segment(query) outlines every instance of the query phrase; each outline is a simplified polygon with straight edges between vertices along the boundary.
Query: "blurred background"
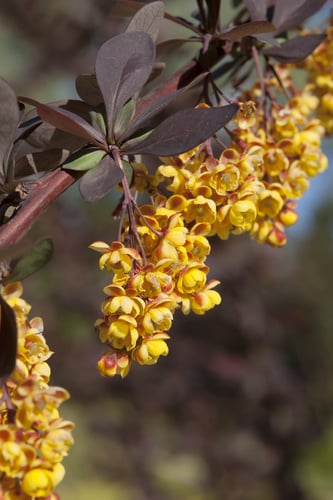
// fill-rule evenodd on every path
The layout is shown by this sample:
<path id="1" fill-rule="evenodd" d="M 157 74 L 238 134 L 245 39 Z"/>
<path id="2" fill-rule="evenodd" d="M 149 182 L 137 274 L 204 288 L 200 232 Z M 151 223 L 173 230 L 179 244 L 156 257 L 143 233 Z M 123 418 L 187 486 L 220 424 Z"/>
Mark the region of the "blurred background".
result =
<path id="1" fill-rule="evenodd" d="M 332 172 L 328 170 L 315 180 L 299 205 L 300 218 L 297 226 L 289 230 L 287 248 L 276 249 L 260 246 L 246 237 L 233 237 L 228 242 L 213 241 L 210 259 L 211 277 L 221 280 L 222 305 L 202 317 L 177 315 L 171 333 L 170 354 L 153 367 L 133 367 L 127 379 L 104 380 L 96 373 L 96 362 L 103 349 L 94 331 L 94 321 L 99 316 L 106 276 L 98 270 L 98 255 L 87 248 L 95 240 L 111 241 L 116 233 L 108 199 L 92 206 L 82 201 L 75 186 L 68 190 L 34 226 L 30 239 L 52 236 L 55 247 L 54 258 L 45 268 L 25 281 L 25 299 L 33 305 L 32 314 L 44 317 L 47 341 L 55 353 L 51 360 L 53 373 L 52 384 L 65 386 L 71 393 L 71 400 L 63 405 L 61 415 L 76 422 L 75 444 L 65 462 L 67 474 L 58 491 L 62 499 L 145 500 L 333 500 L 333 321 L 332 308 L 333 286 L 333 223 Z M 2 0 L 0 10 L 0 74 L 11 83 L 17 93 L 47 101 L 76 96 L 74 83 L 77 73 L 93 71 L 94 58 L 101 43 L 122 28 L 121 21 L 112 19 L 112 2 L 108 0 Z M 167 0 L 166 7 L 170 13 L 186 16 L 194 9 L 194 2 Z M 176 70 L 190 55 L 181 47 L 168 71 Z M 173 26 L 166 22 L 161 38 L 170 37 Z M 332 145 L 327 140 L 323 148 L 332 157 Z"/>

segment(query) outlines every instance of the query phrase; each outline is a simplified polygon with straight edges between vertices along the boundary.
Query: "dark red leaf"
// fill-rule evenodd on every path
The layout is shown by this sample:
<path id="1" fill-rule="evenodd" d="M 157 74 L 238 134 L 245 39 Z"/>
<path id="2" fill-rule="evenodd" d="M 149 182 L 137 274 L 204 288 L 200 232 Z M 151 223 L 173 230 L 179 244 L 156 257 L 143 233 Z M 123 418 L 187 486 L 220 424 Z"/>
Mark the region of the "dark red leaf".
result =
<path id="1" fill-rule="evenodd" d="M 59 129 L 87 140 L 88 141 L 100 146 L 102 145 L 106 146 L 106 142 L 105 138 L 101 132 L 93 128 L 92 126 L 79 116 L 72 112 L 58 107 L 54 105 L 49 105 L 40 103 L 36 100 L 24 97 L 20 97 L 20 100 L 36 107 L 39 116 L 43 120 L 49 123 Z"/>
<path id="2" fill-rule="evenodd" d="M 124 173 L 117 165 L 111 157 L 108 155 L 103 158 L 98 166 L 87 171 L 81 179 L 79 185 L 79 189 L 83 198 L 89 202 L 95 202 L 101 199 L 108 194 L 110 190 L 122 180 Z"/>
<path id="3" fill-rule="evenodd" d="M 156 127 L 146 139 L 136 144 L 131 146 L 127 149 L 125 143 L 122 149 L 126 154 L 151 154 L 161 156 L 168 156 L 182 153 L 189 150 L 209 138 L 220 129 L 236 114 L 238 107 L 235 103 L 219 108 L 203 108 L 183 110 L 176 113 L 169 117 Z"/>
<path id="4" fill-rule="evenodd" d="M 278 61 L 284 63 L 290 63 L 297 62 L 302 60 L 312 53 L 315 48 L 325 39 L 325 35 L 319 34 L 308 34 L 310 35 L 299 36 L 287 41 L 282 43 L 280 47 L 275 47 L 263 50 L 263 53 L 267 56 L 272 57 Z"/>
<path id="5" fill-rule="evenodd" d="M 20 114 L 16 96 L 14 92 L 4 79 L 0 78 L 0 171 L 4 171 L 6 164 L 12 141 L 13 141 Z"/>
<path id="6" fill-rule="evenodd" d="M 76 79 L 76 90 L 80 98 L 87 103 L 93 106 L 97 106 L 103 102 L 103 97 L 97 83 L 96 75 L 92 74 L 88 75 L 79 75 Z"/>
<path id="7" fill-rule="evenodd" d="M 97 55 L 96 62 L 96 77 L 104 100 L 108 122 L 108 129 L 109 139 L 112 140 L 113 126 L 117 114 L 127 100 L 140 90 L 149 77 L 153 65 L 155 54 L 155 49 L 154 44 L 150 36 L 143 32 L 128 32 L 116 36 L 103 44 Z"/>
<path id="8" fill-rule="evenodd" d="M 71 151 L 73 151 L 83 146 L 86 142 L 86 138 L 79 137 L 59 129 L 47 122 L 42 122 L 26 133 L 26 141 L 37 148 L 42 149 L 65 149 Z M 78 115 L 86 121 L 90 121 L 90 114 L 91 106 L 82 101 L 74 100 L 68 100 L 68 101 L 53 103 L 51 103 L 59 108 L 64 109 Z M 26 116 L 26 121 L 34 123 L 32 122 L 38 117 L 36 109 L 32 109 Z M 26 124 L 22 124 L 23 128 Z"/>
<path id="9" fill-rule="evenodd" d="M 325 4 L 327 0 L 276 0 L 272 22 L 276 26 L 278 34 L 279 33 L 300 24 L 318 11 Z"/>
<path id="10" fill-rule="evenodd" d="M 16 320 L 14 312 L 1 295 L 0 296 L 0 386 L 4 383 L 7 378 L 15 368 L 17 351 L 17 331 Z"/>

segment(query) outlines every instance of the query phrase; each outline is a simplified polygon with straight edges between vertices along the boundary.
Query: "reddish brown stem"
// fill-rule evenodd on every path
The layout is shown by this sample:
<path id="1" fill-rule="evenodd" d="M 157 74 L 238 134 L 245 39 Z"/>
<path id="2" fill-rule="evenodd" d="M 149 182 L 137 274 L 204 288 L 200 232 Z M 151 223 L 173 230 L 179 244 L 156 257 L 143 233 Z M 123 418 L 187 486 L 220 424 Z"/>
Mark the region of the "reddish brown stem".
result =
<path id="1" fill-rule="evenodd" d="M 5 249 L 16 243 L 25 236 L 33 224 L 45 211 L 53 201 L 71 185 L 74 183 L 78 176 L 60 169 L 47 174 L 35 183 L 30 193 L 24 201 L 21 208 L 17 212 L 14 217 L 5 224 L 0 227 L 0 251 Z"/>

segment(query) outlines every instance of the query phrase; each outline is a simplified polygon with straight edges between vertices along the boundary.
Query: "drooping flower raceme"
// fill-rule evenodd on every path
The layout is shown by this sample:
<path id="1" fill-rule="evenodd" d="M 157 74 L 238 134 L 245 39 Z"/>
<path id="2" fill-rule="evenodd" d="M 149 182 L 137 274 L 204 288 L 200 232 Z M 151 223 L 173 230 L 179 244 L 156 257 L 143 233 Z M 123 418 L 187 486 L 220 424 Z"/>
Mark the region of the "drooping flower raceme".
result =
<path id="1" fill-rule="evenodd" d="M 106 297 L 102 305 L 103 316 L 96 323 L 101 341 L 109 347 L 98 363 L 99 372 L 105 376 L 121 375 L 126 376 L 133 360 L 144 366 L 156 363 L 159 358 L 168 354 L 167 342 L 175 310 L 179 308 L 186 314 L 192 311 L 198 314 L 203 314 L 222 301 L 218 292 L 212 289 L 219 283 L 215 280 L 207 281 L 208 267 L 205 260 L 210 251 L 210 246 L 205 236 L 200 233 L 200 225 L 194 226 L 191 230 L 185 226 L 183 216 L 166 206 L 160 197 L 158 206 L 147 205 L 141 207 L 141 213 L 144 218 L 136 215 L 136 228 L 142 243 L 143 256 L 135 248 L 126 248 L 122 242 L 117 241 L 108 245 L 103 242 L 96 242 L 90 247 L 101 253 L 100 267 L 109 270 L 112 281 L 104 290 Z"/>
<path id="2" fill-rule="evenodd" d="M 230 127 L 232 140 L 216 159 L 204 145 L 182 155 L 164 159 L 164 164 L 159 167 L 155 176 L 148 181 L 158 188 L 163 182 L 170 194 L 166 206 L 182 214 L 187 224 L 205 224 L 208 236 L 217 235 L 222 239 L 227 239 L 230 235 L 248 232 L 260 242 L 280 247 L 286 243 L 285 227 L 297 222 L 296 202 L 309 187 L 310 179 L 325 170 L 328 164 L 327 158 L 321 150 L 321 139 L 325 131 L 320 121 L 312 115 L 319 103 L 318 98 L 311 93 L 311 88 L 307 87 L 301 92 L 295 94 L 288 104 L 282 105 L 276 100 L 271 100 L 269 114 L 260 104 L 262 98 L 260 85 L 256 84 L 252 89 L 244 94 L 245 101 L 241 103 L 239 112 Z M 277 86 L 276 79 L 265 82 L 272 96 Z"/>
<path id="3" fill-rule="evenodd" d="M 220 294 L 213 289 L 218 282 L 206 280 L 209 269 L 205 262 L 210 250 L 208 238 L 215 235 L 225 241 L 232 233 L 237 235 L 247 232 L 259 242 L 278 247 L 286 244 L 285 228 L 297 222 L 296 202 L 309 187 L 310 179 L 326 169 L 328 162 L 321 149 L 321 139 L 326 131 L 314 114 L 320 102 L 307 85 L 301 92 L 294 91 L 288 71 L 281 67 L 276 69 L 279 77 L 268 75 L 261 86 L 258 82 L 249 90 L 242 93 L 239 112 L 228 126 L 230 139 L 219 155 L 214 155 L 211 144 L 207 142 L 175 157 L 166 157 L 154 174 L 150 174 L 143 163 L 133 165 L 133 188 L 138 192 L 149 192 L 152 205 L 135 206 L 132 216 L 122 222 L 120 240 L 109 244 L 97 241 L 90 247 L 101 253 L 100 268 L 106 268 L 111 276 L 111 284 L 103 289 L 107 297 L 102 306 L 103 315 L 96 323 L 100 338 L 109 348 L 97 364 L 100 372 L 104 376 L 126 375 L 133 361 L 143 364 L 152 364 L 168 352 L 167 342 L 175 310 L 180 308 L 184 314 L 191 312 L 202 314 L 221 302 Z M 289 102 L 281 104 L 281 83 L 291 95 Z"/>
<path id="4" fill-rule="evenodd" d="M 14 311 L 18 330 L 18 352 L 15 369 L 6 383 L 6 395 L 3 387 L 0 391 L 0 498 L 26 500 L 37 498 L 53 498 L 54 487 L 63 479 L 65 471 L 61 462 L 73 443 L 72 433 L 73 423 L 62 419 L 58 409 L 61 403 L 70 397 L 64 388 L 49 385 L 50 369 L 47 361 L 52 354 L 43 336 L 43 321 L 40 317 L 29 318 L 31 307 L 21 296 L 23 291 L 22 283 L 14 282 L 2 288 L 1 294 Z"/>

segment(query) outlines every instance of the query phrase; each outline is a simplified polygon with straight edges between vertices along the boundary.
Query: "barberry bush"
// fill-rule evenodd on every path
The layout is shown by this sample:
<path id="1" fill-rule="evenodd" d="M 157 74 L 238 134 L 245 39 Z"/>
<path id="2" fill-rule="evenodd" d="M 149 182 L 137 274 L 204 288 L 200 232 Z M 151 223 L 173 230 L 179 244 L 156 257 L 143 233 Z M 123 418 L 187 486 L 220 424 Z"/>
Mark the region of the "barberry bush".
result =
<path id="1" fill-rule="evenodd" d="M 31 307 L 22 296 L 24 279 L 41 268 L 52 255 L 52 241 L 47 237 L 28 248 L 20 242 L 51 203 L 76 182 L 85 203 L 97 203 L 104 198 L 112 205 L 112 231 L 117 226 L 117 238 L 110 239 L 110 226 L 100 229 L 100 240 L 91 242 L 90 249 L 100 254 L 95 266 L 107 276 L 100 312 L 92 327 L 102 344 L 96 370 L 104 377 L 127 376 L 133 364 L 154 365 L 172 349 L 172 325 L 179 314 L 204 315 L 222 303 L 220 283 L 210 274 L 209 261 L 212 238 L 223 240 L 246 233 L 259 243 L 282 248 L 287 242 L 286 229 L 297 222 L 297 202 L 310 187 L 311 179 L 328 168 L 328 160 L 322 150 L 322 139 L 333 132 L 332 29 L 330 18 L 318 28 L 309 28 L 308 22 L 327 2 L 306 0 L 295 3 L 279 0 L 273 2 L 244 0 L 233 2 L 233 18 L 225 25 L 224 4 L 217 0 L 194 1 L 186 19 L 174 16 L 162 1 L 146 3 L 125 0 L 113 3 L 112 12 L 123 29 L 102 44 L 96 55 L 94 71 L 76 76 L 77 98 L 47 104 L 27 96 L 17 96 L 8 82 L 0 78 L 0 158 L 1 162 L 0 231 L 1 280 L 0 367 L 0 499 L 57 499 L 56 486 L 64 477 L 63 459 L 73 443 L 73 423 L 62 418 L 58 408 L 69 396 L 66 389 L 50 385 L 49 348 L 43 332 L 43 319 L 30 316 Z M 175 74 L 164 79 L 164 72 L 181 44 L 195 46 L 195 55 Z M 188 38 L 159 41 L 165 18 L 187 30 Z"/>

